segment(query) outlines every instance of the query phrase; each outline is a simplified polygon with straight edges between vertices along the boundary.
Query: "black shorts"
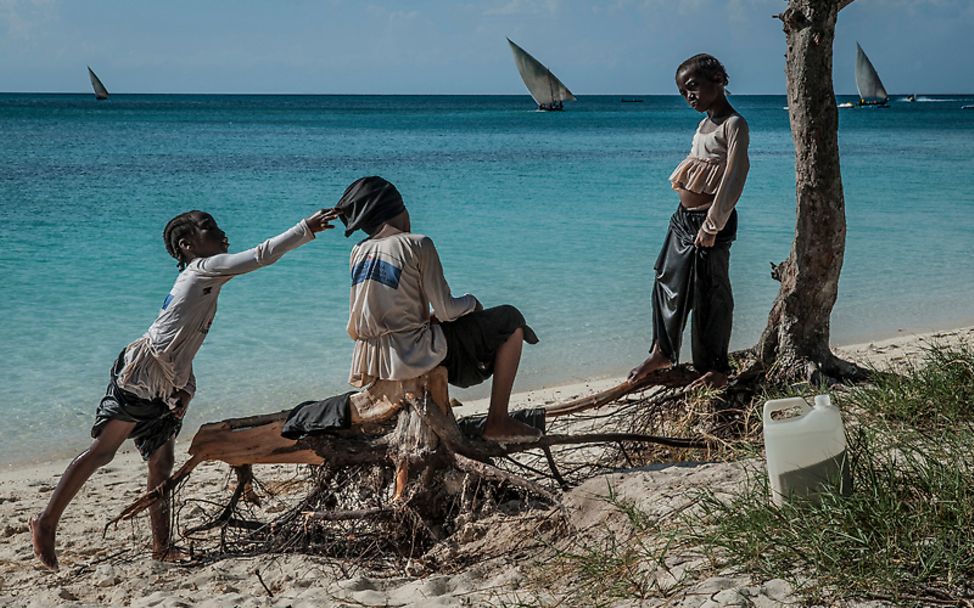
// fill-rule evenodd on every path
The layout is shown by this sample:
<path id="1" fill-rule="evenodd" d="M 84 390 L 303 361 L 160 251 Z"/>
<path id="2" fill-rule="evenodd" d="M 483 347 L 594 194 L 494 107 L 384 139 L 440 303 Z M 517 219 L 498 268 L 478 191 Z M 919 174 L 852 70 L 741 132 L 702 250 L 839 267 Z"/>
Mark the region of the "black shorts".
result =
<path id="1" fill-rule="evenodd" d="M 470 313 L 450 322 L 444 322 L 440 324 L 447 343 L 447 354 L 441 364 L 447 368 L 449 383 L 462 388 L 478 384 L 489 378 L 493 373 L 494 360 L 498 349 L 519 328 L 523 329 L 524 341 L 530 344 L 535 344 L 539 341 L 534 331 L 527 325 L 521 312 L 513 306 L 504 305 Z"/>
<path id="2" fill-rule="evenodd" d="M 102 399 L 96 411 L 96 419 L 91 431 L 91 437 L 96 438 L 111 419 L 137 423 L 129 435 L 134 442 L 144 461 L 148 461 L 155 451 L 177 435 L 181 429 L 182 421 L 175 417 L 166 403 L 161 399 L 146 400 L 118 387 L 117 377 L 124 363 L 124 349 L 112 368 L 106 394 Z"/>

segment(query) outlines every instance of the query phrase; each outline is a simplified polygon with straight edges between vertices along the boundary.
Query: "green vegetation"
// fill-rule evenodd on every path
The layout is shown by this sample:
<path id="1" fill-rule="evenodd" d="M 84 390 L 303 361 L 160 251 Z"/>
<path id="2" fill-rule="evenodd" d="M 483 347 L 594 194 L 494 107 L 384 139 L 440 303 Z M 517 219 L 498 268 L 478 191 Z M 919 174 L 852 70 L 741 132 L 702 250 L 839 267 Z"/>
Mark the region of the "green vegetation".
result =
<path id="1" fill-rule="evenodd" d="M 625 518 L 628 530 L 611 529 L 608 525 L 576 534 L 567 548 L 554 548 L 555 554 L 536 583 L 537 587 L 558 589 L 558 595 L 545 599 L 534 594 L 529 603 L 500 603 L 501 608 L 525 608 L 572 607 L 601 608 L 611 606 L 621 600 L 643 600 L 666 597 L 679 587 L 682 582 L 669 577 L 660 577 L 659 572 L 667 570 L 665 561 L 668 551 L 667 532 L 658 520 L 649 516 L 630 502 L 616 496 L 610 485 L 606 502 Z"/>
<path id="2" fill-rule="evenodd" d="M 732 496 L 700 490 L 696 507 L 672 518 L 655 519 L 610 492 L 608 502 L 624 517 L 628 526 L 590 530 L 572 537 L 545 566 L 540 588 L 559 592 L 518 606 L 607 606 L 626 599 L 677 597 L 703 577 L 730 569 L 753 576 L 754 583 L 783 578 L 792 584 L 802 604 L 836 605 L 853 599 L 880 599 L 898 606 L 971 605 L 974 597 L 974 348 L 931 347 L 920 362 L 896 373 L 877 374 L 873 383 L 834 391 L 832 400 L 843 410 L 854 489 L 850 495 L 827 494 L 814 501 L 790 502 L 780 509 L 770 504 L 767 478 L 763 465 L 753 468 L 741 488 Z M 740 459 L 755 455 L 761 438 L 749 432 L 726 455 Z M 746 417 L 754 420 L 765 399 L 817 392 L 808 385 L 762 396 Z M 759 425 L 743 425 L 757 433 Z"/>
<path id="3" fill-rule="evenodd" d="M 974 417 L 974 347 L 950 348 L 934 346 L 926 350 L 924 358 L 920 362 L 911 364 L 899 374 L 880 374 L 872 385 L 851 388 L 843 401 L 864 412 L 864 418 L 868 420 L 877 418 L 895 423 L 902 423 L 905 428 L 915 427 L 937 432 L 944 427 L 950 428 L 960 424 L 970 424 Z"/>
<path id="4" fill-rule="evenodd" d="M 761 579 L 788 578 L 811 600 L 860 597 L 888 599 L 898 603 L 960 604 L 974 594 L 974 356 L 971 348 L 954 349 L 935 347 L 928 350 L 922 362 L 897 376 L 885 374 L 873 384 L 856 387 L 835 396 L 847 420 L 854 490 L 850 496 L 826 495 L 819 501 L 792 503 L 778 509 L 769 504 L 766 477 L 756 473 L 737 496 L 724 501 L 706 493 L 701 496 L 702 509 L 688 518 L 684 539 L 714 551 L 718 565 L 736 567 Z"/>

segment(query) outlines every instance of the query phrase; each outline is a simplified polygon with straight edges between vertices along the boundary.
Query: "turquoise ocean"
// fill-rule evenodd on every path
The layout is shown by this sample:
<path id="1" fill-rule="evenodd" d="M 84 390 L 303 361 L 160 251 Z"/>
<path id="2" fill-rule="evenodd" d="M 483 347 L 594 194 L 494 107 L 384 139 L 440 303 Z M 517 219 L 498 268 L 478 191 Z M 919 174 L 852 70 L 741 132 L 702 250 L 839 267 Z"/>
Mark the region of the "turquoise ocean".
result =
<path id="1" fill-rule="evenodd" d="M 624 373 L 643 358 L 649 345 L 652 266 L 677 200 L 666 178 L 687 152 L 699 116 L 676 96 L 646 96 L 643 103 L 620 103 L 619 96 L 581 97 L 563 113 L 538 113 L 527 96 L 371 96 L 117 95 L 102 103 L 87 95 L 1 94 L 0 99 L 0 394 L 0 463 L 11 464 L 68 456 L 86 446 L 94 412 L 117 352 L 149 327 L 178 272 L 161 241 L 166 220 L 187 209 L 212 212 L 238 252 L 284 230 L 317 208 L 333 206 L 349 181 L 378 173 L 398 185 L 411 211 L 414 231 L 429 235 L 437 245 L 454 294 L 473 293 L 487 306 L 510 303 L 520 307 L 542 341 L 526 348 L 515 391 Z M 889 109 L 840 110 L 840 136 L 849 243 L 831 329 L 838 344 L 974 323 L 974 111 L 961 109 L 974 95 L 920 97 L 916 104 L 894 100 Z M 188 439 L 201 422 L 283 409 L 345 390 L 352 343 L 346 335 L 351 240 L 335 229 L 268 268 L 234 279 L 223 289 L 216 320 L 194 364 L 199 386 L 181 439 Z M 733 96 L 731 101 L 750 123 L 752 169 L 739 208 L 741 229 L 730 260 L 736 304 L 732 348 L 749 347 L 759 335 L 778 286 L 769 276 L 769 263 L 786 259 L 794 231 L 794 159 L 784 96 Z M 486 385 L 454 393 L 462 400 L 487 396 Z"/>

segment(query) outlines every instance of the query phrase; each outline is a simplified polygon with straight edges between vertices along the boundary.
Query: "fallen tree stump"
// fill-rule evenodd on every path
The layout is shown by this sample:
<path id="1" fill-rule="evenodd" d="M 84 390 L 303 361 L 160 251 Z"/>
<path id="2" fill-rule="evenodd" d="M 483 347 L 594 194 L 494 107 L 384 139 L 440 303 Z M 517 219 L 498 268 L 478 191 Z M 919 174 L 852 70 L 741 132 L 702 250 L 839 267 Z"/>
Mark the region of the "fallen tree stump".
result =
<path id="1" fill-rule="evenodd" d="M 281 437 L 281 430 L 290 410 L 202 425 L 189 446 L 190 459 L 169 479 L 131 504 L 108 525 L 134 517 L 156 501 L 171 496 L 201 462 L 222 461 L 237 470 L 238 486 L 219 516 L 208 523 L 186 530 L 184 534 L 233 525 L 278 539 L 271 544 L 277 550 L 302 544 L 295 539 L 309 536 L 311 526 L 333 526 L 361 522 L 363 528 L 385 531 L 369 542 L 407 547 L 410 555 L 451 534 L 459 520 L 468 521 L 472 505 L 484 505 L 486 495 L 517 491 L 525 501 L 558 504 L 558 496 L 535 482 L 494 465 L 492 460 L 531 450 L 541 450 L 555 480 L 566 488 L 550 450 L 554 446 L 615 443 L 651 443 L 678 448 L 710 448 L 708 441 L 628 433 L 554 434 L 521 443 L 502 444 L 462 435 L 451 407 L 445 368 L 437 368 L 427 375 L 407 382 L 380 382 L 350 397 L 352 427 L 296 440 Z M 234 517 L 234 513 L 252 477 L 252 464 L 315 464 L 323 471 L 315 489 L 297 507 L 267 525 Z M 683 366 L 660 371 L 638 385 L 625 383 L 596 395 L 547 407 L 545 413 L 553 418 L 597 408 L 650 385 L 684 386 L 698 376 Z M 336 543 L 350 538 L 349 531 L 325 530 L 318 535 Z M 403 531 L 405 520 L 416 524 Z M 365 484 L 373 489 L 362 493 Z"/>

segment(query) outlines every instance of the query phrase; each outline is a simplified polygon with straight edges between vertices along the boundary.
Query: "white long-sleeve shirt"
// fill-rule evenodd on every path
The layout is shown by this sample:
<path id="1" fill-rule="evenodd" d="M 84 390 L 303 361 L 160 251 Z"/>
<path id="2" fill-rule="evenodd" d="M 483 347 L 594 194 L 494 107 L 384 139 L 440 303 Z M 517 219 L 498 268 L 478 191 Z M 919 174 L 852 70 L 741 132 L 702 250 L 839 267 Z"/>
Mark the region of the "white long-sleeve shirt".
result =
<path id="1" fill-rule="evenodd" d="M 446 281 L 437 251 L 431 239 L 423 235 L 408 233 L 396 233 L 389 236 L 365 240 L 354 247 L 350 257 L 351 282 L 350 313 L 347 330 L 355 342 L 349 381 L 353 386 L 364 386 L 375 380 L 404 380 L 421 376 L 434 368 L 445 358 L 447 349 L 446 340 L 439 325 L 430 323 L 430 308 L 440 321 L 451 321 L 475 310 L 479 302 L 470 293 L 454 299 Z"/>
<path id="2" fill-rule="evenodd" d="M 196 385 L 191 363 L 207 335 L 217 310 L 217 300 L 222 286 L 234 277 L 274 263 L 289 251 L 314 239 L 314 234 L 303 220 L 290 229 L 246 251 L 232 254 L 221 254 L 193 260 L 179 275 L 166 298 L 156 319 L 144 335 L 126 347 L 123 367 L 118 376 L 117 383 L 120 388 L 145 399 L 161 398 L 175 406 L 175 391 L 184 390 L 191 395 L 195 393 Z"/>

